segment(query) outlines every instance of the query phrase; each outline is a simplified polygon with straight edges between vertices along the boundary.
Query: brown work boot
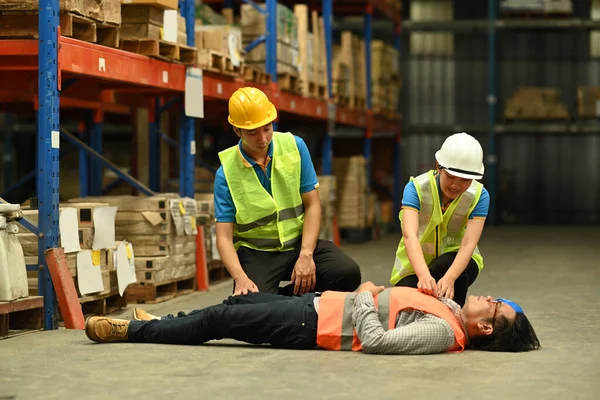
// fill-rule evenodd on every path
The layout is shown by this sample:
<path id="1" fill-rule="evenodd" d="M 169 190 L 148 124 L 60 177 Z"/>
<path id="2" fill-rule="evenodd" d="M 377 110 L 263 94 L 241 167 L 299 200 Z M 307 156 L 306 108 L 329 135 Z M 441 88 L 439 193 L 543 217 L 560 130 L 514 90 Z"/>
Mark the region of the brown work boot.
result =
<path id="1" fill-rule="evenodd" d="M 140 308 L 133 308 L 133 320 L 141 321 L 160 320 L 160 317 L 151 314 Z"/>
<path id="2" fill-rule="evenodd" d="M 125 320 L 94 316 L 86 319 L 85 328 L 86 336 L 93 341 L 101 343 L 127 341 L 128 337 L 127 331 L 129 325 L 129 321 Z"/>

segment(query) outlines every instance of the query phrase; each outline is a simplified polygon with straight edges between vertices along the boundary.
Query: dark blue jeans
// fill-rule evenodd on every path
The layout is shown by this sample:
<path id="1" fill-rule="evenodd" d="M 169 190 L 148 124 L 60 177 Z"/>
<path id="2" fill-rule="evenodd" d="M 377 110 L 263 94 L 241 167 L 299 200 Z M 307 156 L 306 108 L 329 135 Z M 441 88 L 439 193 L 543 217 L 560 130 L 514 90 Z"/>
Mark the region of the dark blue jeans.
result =
<path id="1" fill-rule="evenodd" d="M 171 315 L 164 317 L 160 320 L 146 321 L 131 321 L 128 330 L 128 337 L 130 342 L 197 345 L 208 341 L 228 338 L 253 344 L 270 344 L 275 347 L 293 349 L 310 349 L 316 347 L 317 315 L 313 302 L 316 295 L 312 293 L 297 297 L 292 297 L 260 292 L 241 296 L 231 296 L 221 304 L 212 306 L 186 314 L 181 312 L 175 317 Z"/>

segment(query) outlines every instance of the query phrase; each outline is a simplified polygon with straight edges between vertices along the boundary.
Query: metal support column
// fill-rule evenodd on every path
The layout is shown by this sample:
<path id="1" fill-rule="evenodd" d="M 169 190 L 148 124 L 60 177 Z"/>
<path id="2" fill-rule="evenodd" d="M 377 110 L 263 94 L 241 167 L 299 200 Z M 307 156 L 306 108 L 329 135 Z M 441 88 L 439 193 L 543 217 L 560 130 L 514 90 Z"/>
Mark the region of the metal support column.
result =
<path id="1" fill-rule="evenodd" d="M 181 104 L 180 139 L 180 195 L 183 197 L 189 197 L 194 198 L 195 166 L 195 155 L 196 151 L 195 140 L 195 119 L 185 115 L 184 99 L 182 99 Z M 185 6 L 181 11 L 181 15 L 186 19 L 187 45 L 195 47 L 195 5 L 194 0 L 185 0 Z M 232 8 L 232 1 L 225 2 Z"/>
<path id="2" fill-rule="evenodd" d="M 93 120 L 90 131 L 90 143 L 92 149 L 101 154 L 103 153 L 103 124 L 104 116 L 102 111 L 95 111 L 93 114 Z M 90 192 L 92 196 L 102 196 L 103 192 L 103 167 L 101 163 L 96 160 L 91 160 L 90 170 L 91 174 L 90 185 Z"/>
<path id="3" fill-rule="evenodd" d="M 40 0 L 38 24 L 39 28 L 38 85 L 37 142 L 37 182 L 39 238 L 38 252 L 39 256 L 38 291 L 44 298 L 44 326 L 45 330 L 58 329 L 58 320 L 56 296 L 50 275 L 44 257 L 45 250 L 58 247 L 59 195 L 59 145 L 60 141 L 59 126 L 59 115 L 60 103 L 58 87 L 60 78 L 58 66 L 59 36 L 59 0 Z"/>
<path id="4" fill-rule="evenodd" d="M 271 79 L 273 83 L 277 83 L 277 0 L 266 0 L 267 11 L 266 22 L 267 28 L 266 51 L 266 72 L 271 75 Z"/>
<path id="5" fill-rule="evenodd" d="M 151 105 L 150 115 L 149 138 L 149 171 L 150 189 L 155 192 L 160 192 L 160 134 L 161 112 L 161 101 L 160 97 L 155 97 Z"/>
<path id="6" fill-rule="evenodd" d="M 88 155 L 83 150 L 79 150 L 79 172 L 80 180 L 79 178 L 80 190 L 80 197 L 85 197 L 89 196 L 90 192 L 89 186 L 90 178 L 90 173 L 89 168 L 90 160 Z M 78 129 L 78 136 L 82 142 L 87 143 L 86 132 L 87 128 L 85 122 L 80 122 Z"/>
<path id="7" fill-rule="evenodd" d="M 322 9 L 324 24 L 326 56 L 327 89 L 328 107 L 328 120 L 327 129 L 323 144 L 323 152 L 322 171 L 324 175 L 330 175 L 334 172 L 332 170 L 333 154 L 333 137 L 335 133 L 336 113 L 336 106 L 333 101 L 332 84 L 332 55 L 333 39 L 332 34 L 333 4 L 333 0 L 323 0 Z"/>
<path id="8" fill-rule="evenodd" d="M 369 1 L 367 5 L 364 21 L 365 47 L 366 85 L 366 103 L 368 118 L 364 144 L 364 155 L 366 159 L 366 176 L 367 182 L 370 188 L 372 182 L 371 171 L 372 145 L 373 124 L 372 111 L 372 104 L 371 97 L 372 93 L 371 70 L 371 64 L 372 28 L 372 5 Z"/>
<path id="9" fill-rule="evenodd" d="M 496 220 L 497 216 L 496 212 L 497 208 L 496 198 L 497 190 L 497 183 L 496 168 L 497 164 L 496 147 L 495 127 L 496 107 L 497 100 L 496 89 L 496 30 L 497 0 L 488 0 L 488 20 L 489 24 L 488 39 L 488 70 L 489 90 L 487 99 L 488 103 L 489 132 L 488 141 L 488 150 L 486 171 L 487 179 L 487 187 L 490 198 L 490 203 L 488 219 L 492 225 L 496 224 Z"/>
<path id="10" fill-rule="evenodd" d="M 393 191 L 394 213 L 395 216 L 399 216 L 401 204 L 402 189 L 403 185 L 402 178 L 402 158 L 401 135 L 401 123 L 397 128 L 397 130 L 394 151 L 394 178 Z M 400 57 L 401 45 L 401 30 L 399 24 L 395 26 L 394 39 L 394 46 Z M 399 219 L 396 217 L 393 218 L 395 228 L 399 230 Z"/>

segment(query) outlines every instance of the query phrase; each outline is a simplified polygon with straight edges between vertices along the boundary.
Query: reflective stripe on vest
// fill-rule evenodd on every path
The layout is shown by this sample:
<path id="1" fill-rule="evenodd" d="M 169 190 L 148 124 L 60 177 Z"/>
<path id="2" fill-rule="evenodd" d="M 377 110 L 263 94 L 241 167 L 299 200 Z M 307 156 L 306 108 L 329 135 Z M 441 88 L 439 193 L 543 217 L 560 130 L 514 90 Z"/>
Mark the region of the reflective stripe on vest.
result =
<path id="1" fill-rule="evenodd" d="M 458 251 L 463 237 L 469 212 L 473 209 L 479 200 L 482 188 L 481 184 L 474 180 L 466 191 L 459 197 L 457 202 L 451 204 L 448 210 L 443 214 L 438 193 L 438 189 L 433 170 L 412 179 L 420 199 L 419 224 L 418 235 L 425 260 L 428 265 L 438 256 L 451 251 Z M 401 239 L 396 254 L 390 283 L 394 285 L 404 277 L 414 274 L 414 270 L 408 259 L 403 239 Z M 483 267 L 483 260 L 477 246 L 472 255 L 481 271 Z M 441 244 L 436 255 L 436 228 L 444 232 L 437 232 L 441 237 L 437 237 Z"/>
<path id="2" fill-rule="evenodd" d="M 267 225 L 272 222 L 277 220 L 277 212 L 250 223 L 244 224 L 237 224 L 237 228 L 239 232 L 246 232 L 252 229 Z M 283 221 L 291 219 L 296 218 L 304 214 L 304 204 L 299 205 L 299 206 L 282 210 L 279 213 L 279 220 Z"/>
<path id="3" fill-rule="evenodd" d="M 300 192 L 301 159 L 294 136 L 289 133 L 274 132 L 272 144 L 273 148 L 273 156 L 271 168 L 271 177 L 272 195 L 262 186 L 254 169 L 246 166 L 242 161 L 239 146 L 234 146 L 219 153 L 225 176 L 236 210 L 234 229 L 234 246 L 236 250 L 241 246 L 264 251 L 284 251 L 292 249 L 299 243 L 304 221 L 304 206 Z"/>
<path id="4" fill-rule="evenodd" d="M 449 351 L 463 351 L 466 344 L 466 336 L 460 323 L 449 308 L 435 298 L 421 293 L 416 289 L 405 287 L 395 287 L 386 289 L 374 298 L 375 305 L 381 325 L 386 331 L 394 329 L 399 312 L 409 309 L 413 309 L 438 316 L 449 323 L 454 333 L 455 341 Z M 357 293 L 326 291 L 321 296 L 319 308 L 317 336 L 317 343 L 319 347 L 329 350 L 356 351 L 363 350 L 355 330 L 352 319 L 352 311 Z"/>

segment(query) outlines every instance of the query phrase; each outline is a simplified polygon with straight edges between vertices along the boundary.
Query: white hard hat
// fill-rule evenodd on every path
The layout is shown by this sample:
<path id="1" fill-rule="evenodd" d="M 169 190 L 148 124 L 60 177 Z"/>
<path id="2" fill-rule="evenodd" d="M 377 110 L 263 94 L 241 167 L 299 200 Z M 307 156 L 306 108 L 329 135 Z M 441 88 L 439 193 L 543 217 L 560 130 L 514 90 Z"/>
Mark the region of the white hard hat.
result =
<path id="1" fill-rule="evenodd" d="M 464 132 L 451 135 L 447 138 L 442 145 L 439 151 L 436 152 L 435 157 L 440 167 L 446 170 L 449 174 L 466 179 L 481 179 L 484 173 L 483 154 L 483 150 L 479 142 L 472 136 Z"/>

